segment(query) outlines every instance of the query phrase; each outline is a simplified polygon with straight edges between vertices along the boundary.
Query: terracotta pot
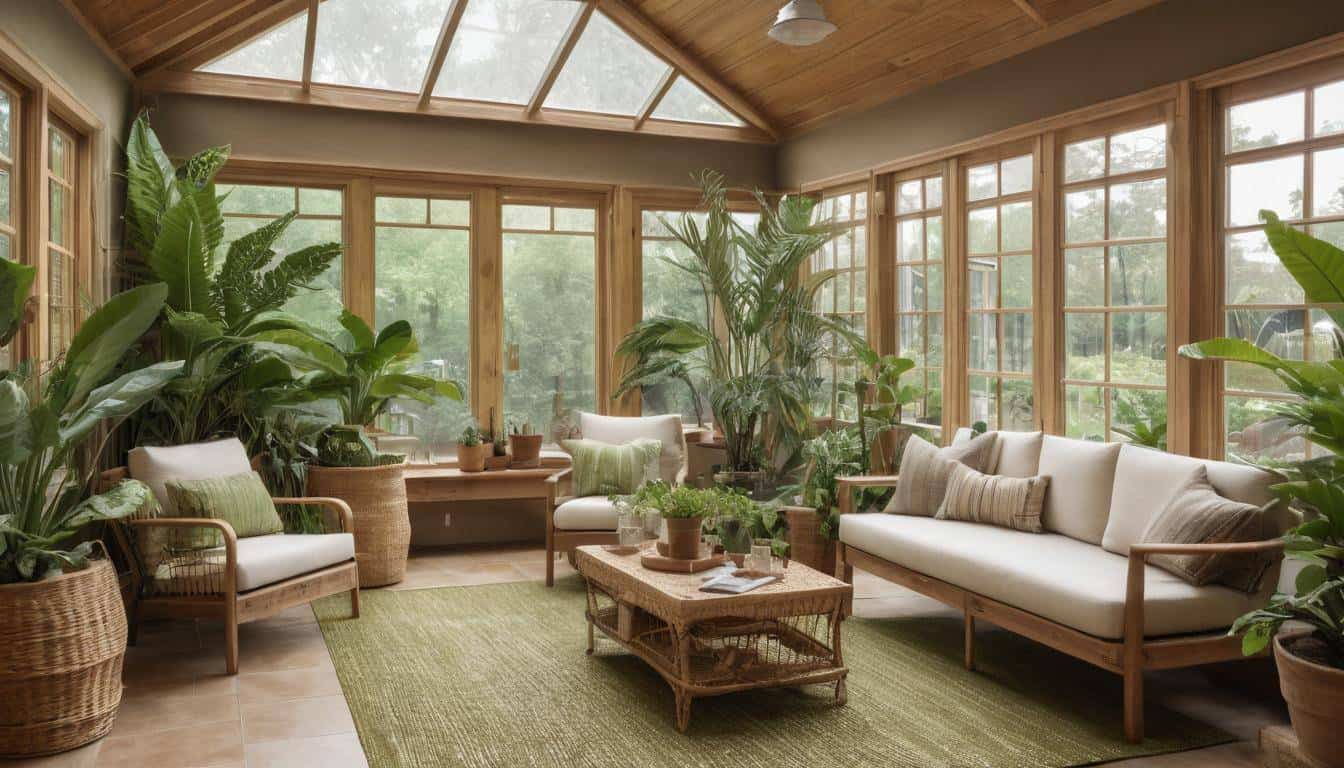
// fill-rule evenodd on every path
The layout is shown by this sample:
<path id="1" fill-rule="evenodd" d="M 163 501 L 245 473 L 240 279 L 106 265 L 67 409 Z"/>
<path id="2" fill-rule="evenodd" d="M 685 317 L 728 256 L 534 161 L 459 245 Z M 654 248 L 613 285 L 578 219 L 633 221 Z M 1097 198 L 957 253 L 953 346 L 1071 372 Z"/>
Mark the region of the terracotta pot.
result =
<path id="1" fill-rule="evenodd" d="M 822 535 L 820 528 L 821 516 L 816 510 L 809 508 L 789 508 L 785 510 L 788 527 L 789 558 L 828 575 L 834 575 L 836 571 L 836 544 Z"/>
<path id="2" fill-rule="evenodd" d="M 1322 768 L 1344 768 L 1344 732 L 1338 725 L 1344 721 L 1344 670 L 1329 667 L 1298 657 L 1283 646 L 1310 634 L 1309 630 L 1281 633 L 1274 638 L 1274 654 L 1278 668 L 1281 690 L 1288 706 L 1291 721 L 1303 752 Z"/>
<path id="3" fill-rule="evenodd" d="M 484 470 L 486 457 L 492 454 L 493 449 L 490 443 L 482 443 L 472 446 L 465 446 L 459 443 L 457 449 L 458 468 L 464 472 L 479 472 Z"/>
<path id="4" fill-rule="evenodd" d="M 676 559 L 695 559 L 699 557 L 701 524 L 701 518 L 663 518 L 667 537 L 667 556 Z"/>
<path id="5" fill-rule="evenodd" d="M 87 568 L 36 582 L 0 585 L 0 679 L 0 757 L 12 758 L 48 754 L 74 749 L 104 736 L 112 727 L 122 695 L 122 668 L 127 639 L 127 624 L 116 573 L 109 560 L 103 558 L 92 561 Z"/>
<path id="6" fill-rule="evenodd" d="M 353 533 L 361 588 L 384 586 L 402 581 L 405 576 L 411 532 L 404 474 L 405 463 L 368 467 L 309 467 L 306 486 L 308 496 L 341 498 L 352 508 L 354 528 Z"/>
<path id="7" fill-rule="evenodd" d="M 527 465 L 534 465 L 539 462 L 543 436 L 539 434 L 526 435 L 516 434 L 509 437 L 509 449 L 514 464 Z"/>

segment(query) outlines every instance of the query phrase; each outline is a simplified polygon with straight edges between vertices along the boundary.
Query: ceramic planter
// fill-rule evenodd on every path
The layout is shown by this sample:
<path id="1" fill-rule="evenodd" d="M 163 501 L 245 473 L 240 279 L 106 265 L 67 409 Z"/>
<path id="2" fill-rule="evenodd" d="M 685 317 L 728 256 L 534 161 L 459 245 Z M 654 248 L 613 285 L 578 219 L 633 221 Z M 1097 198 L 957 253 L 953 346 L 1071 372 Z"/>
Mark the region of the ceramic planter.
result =
<path id="1" fill-rule="evenodd" d="M 538 466 L 543 438 L 542 434 L 531 434 L 527 435 L 516 434 L 509 436 L 509 450 L 512 456 L 512 465 L 525 467 Z"/>
<path id="2" fill-rule="evenodd" d="M 689 560 L 699 557 L 701 524 L 701 518 L 697 517 L 690 518 L 664 518 L 664 527 L 667 538 L 667 556 L 676 559 L 682 559 Z"/>
<path id="3" fill-rule="evenodd" d="M 1340 723 L 1344 721 L 1344 670 L 1328 667 L 1299 657 L 1285 647 L 1297 639 L 1309 635 L 1309 631 L 1279 633 L 1274 640 L 1274 654 L 1278 669 L 1282 694 L 1287 703 L 1291 721 L 1302 751 L 1322 768 L 1344 768 L 1344 730 L 1340 730 Z"/>
<path id="4" fill-rule="evenodd" d="M 493 454 L 493 448 L 490 443 L 482 443 L 472 446 L 466 446 L 459 443 L 457 447 L 457 457 L 459 469 L 464 472 L 480 472 L 485 470 L 485 458 Z"/>

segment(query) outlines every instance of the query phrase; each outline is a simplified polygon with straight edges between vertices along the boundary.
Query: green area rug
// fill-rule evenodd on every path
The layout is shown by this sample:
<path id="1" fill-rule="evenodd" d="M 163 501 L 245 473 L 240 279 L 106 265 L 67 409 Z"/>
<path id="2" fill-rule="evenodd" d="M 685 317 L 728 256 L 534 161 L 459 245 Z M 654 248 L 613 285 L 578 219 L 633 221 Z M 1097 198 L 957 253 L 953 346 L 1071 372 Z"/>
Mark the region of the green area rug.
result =
<path id="1" fill-rule="evenodd" d="M 596 655 L 586 656 L 583 582 L 571 576 L 549 590 L 537 582 L 362 594 L 362 619 L 350 621 L 344 595 L 317 603 L 317 614 L 371 767 L 401 766 L 554 766 L 566 768 L 648 766 L 724 768 L 855 766 L 964 767 L 1071 766 L 1230 742 L 1230 735 L 1170 711 L 1148 710 L 1149 738 L 1141 745 L 1127 745 L 1121 735 L 1121 679 L 1016 636 L 1000 632 L 978 644 L 979 671 L 962 668 L 962 622 L 948 619 L 847 620 L 844 627 L 844 655 L 849 668 L 847 706 L 834 706 L 832 685 L 747 692 L 695 701 L 688 734 L 676 732 L 672 692 L 655 672 L 611 642 L 599 640 Z"/>

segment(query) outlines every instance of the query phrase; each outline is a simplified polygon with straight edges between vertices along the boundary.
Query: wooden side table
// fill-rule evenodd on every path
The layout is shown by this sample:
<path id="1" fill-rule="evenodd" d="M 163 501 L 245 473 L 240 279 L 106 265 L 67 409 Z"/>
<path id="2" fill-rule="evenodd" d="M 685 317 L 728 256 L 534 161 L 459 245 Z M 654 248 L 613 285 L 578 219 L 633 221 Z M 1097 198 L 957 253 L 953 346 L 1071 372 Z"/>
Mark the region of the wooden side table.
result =
<path id="1" fill-rule="evenodd" d="M 408 465 L 405 474 L 408 503 L 528 499 L 546 499 L 547 495 L 545 480 L 564 466 L 525 469 L 508 469 L 483 472 L 464 472 L 452 465 Z"/>

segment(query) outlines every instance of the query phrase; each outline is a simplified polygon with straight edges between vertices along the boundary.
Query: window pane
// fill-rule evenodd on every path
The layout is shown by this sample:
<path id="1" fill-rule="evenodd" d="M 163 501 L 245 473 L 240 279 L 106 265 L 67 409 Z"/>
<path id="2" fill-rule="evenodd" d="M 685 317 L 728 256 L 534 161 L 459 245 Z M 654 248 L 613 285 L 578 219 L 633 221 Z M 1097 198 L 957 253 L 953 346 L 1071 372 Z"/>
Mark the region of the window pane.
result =
<path id="1" fill-rule="evenodd" d="M 998 164 L 991 163 L 979 166 L 974 166 L 968 169 L 968 187 L 967 192 L 968 200 L 973 201 L 987 199 L 998 195 Z"/>
<path id="2" fill-rule="evenodd" d="M 1035 419 L 1033 386 L 1031 381 L 1016 379 L 1002 379 L 1002 429 L 1009 431 L 1034 431 L 1040 429 L 1040 425 Z"/>
<path id="3" fill-rule="evenodd" d="M 1165 242 L 1111 246 L 1108 250 L 1110 261 L 1110 305 L 1115 306 L 1160 306 L 1166 304 L 1167 263 Z"/>
<path id="4" fill-rule="evenodd" d="M 1281 218 L 1294 219 L 1302 217 L 1303 175 L 1303 158 L 1300 154 L 1276 159 L 1231 166 L 1228 170 L 1228 200 L 1229 226 L 1259 225 L 1259 211 L 1263 209 L 1274 210 Z"/>
<path id="5" fill-rule="evenodd" d="M 968 329 L 968 361 L 970 369 L 988 371 L 998 370 L 997 351 L 997 317 L 992 314 L 973 313 L 969 316 Z"/>
<path id="6" fill-rule="evenodd" d="M 343 206 L 341 190 L 317 189 L 299 189 L 299 209 L 301 214 L 318 215 L 341 215 Z"/>
<path id="7" fill-rule="evenodd" d="M 898 311 L 924 311 L 927 307 L 927 289 L 925 268 L 921 266 L 915 267 L 899 267 L 897 271 L 898 285 L 898 295 L 897 305 Z"/>
<path id="8" fill-rule="evenodd" d="M 1159 237 L 1165 235 L 1167 219 L 1166 202 L 1166 179 L 1154 180 L 1112 185 L 1110 189 L 1109 236 L 1113 238 L 1140 237 Z"/>
<path id="9" fill-rule="evenodd" d="M 1065 250 L 1065 305 L 1072 307 L 1096 307 L 1104 305 L 1104 272 L 1103 249 L 1098 247 L 1090 248 L 1074 248 Z"/>
<path id="10" fill-rule="evenodd" d="M 1233 305 L 1246 304 L 1299 304 L 1305 300 L 1301 287 L 1285 268 L 1271 248 L 1262 230 L 1255 230 L 1247 232 L 1229 235 L 1226 239 L 1225 249 L 1227 268 L 1226 302 Z"/>
<path id="11" fill-rule="evenodd" d="M 595 275 L 596 245 L 593 236 L 519 233 L 506 233 L 503 237 L 504 332 L 509 370 L 504 375 L 505 414 L 512 419 L 527 419 L 553 441 L 569 433 L 576 424 L 575 409 L 593 410 L 597 408 L 595 385 Z"/>
<path id="12" fill-rule="evenodd" d="M 48 168 L 54 176 L 63 179 L 68 179 L 66 166 L 67 162 L 67 143 L 62 134 L 53 128 L 49 133 L 49 143 Z"/>
<path id="13" fill-rule="evenodd" d="M 942 177 L 932 177 L 925 180 L 925 207 L 931 209 L 942 207 Z"/>
<path id="14" fill-rule="evenodd" d="M 556 208 L 554 212 L 555 230 L 565 232 L 586 232 L 590 233 L 595 231 L 596 210 L 589 208 Z"/>
<path id="15" fill-rule="evenodd" d="M 1032 315 L 1028 313 L 1004 313 L 1002 317 L 1003 329 L 1003 351 L 1002 370 L 1011 372 L 1030 373 L 1032 368 L 1033 328 Z"/>
<path id="16" fill-rule="evenodd" d="M 0 90 L 0 155 L 13 158 L 12 131 L 13 108 L 10 95 L 6 91 Z"/>
<path id="17" fill-rule="evenodd" d="M 926 338 L 925 315 L 900 315 L 899 322 L 900 356 L 913 360 L 917 366 L 923 366 L 927 364 L 925 356 Z"/>
<path id="18" fill-rule="evenodd" d="M 13 260 L 13 250 L 10 235 L 4 233 L 0 233 L 0 259 Z"/>
<path id="19" fill-rule="evenodd" d="M 652 115 L 654 119 L 721 125 L 742 126 L 743 122 L 707 94 L 689 79 L 683 76 L 678 76 L 662 99 Z"/>
<path id="20" fill-rule="evenodd" d="M 1310 225 L 1307 229 L 1312 236 L 1330 243 L 1340 248 L 1344 248 L 1344 222 L 1336 221 Z"/>
<path id="21" fill-rule="evenodd" d="M 8 171 L 0 170 L 0 223 L 9 224 L 12 216 L 11 207 L 11 177 Z"/>
<path id="22" fill-rule="evenodd" d="M 1065 182 L 1071 182 L 1097 178 L 1105 174 L 1105 137 L 1070 144 L 1065 147 Z"/>
<path id="23" fill-rule="evenodd" d="M 1232 106 L 1227 111 L 1227 150 L 1233 152 L 1260 147 L 1271 146 L 1301 140 L 1303 136 L 1305 101 L 1305 93 L 1297 92 Z"/>
<path id="24" fill-rule="evenodd" d="M 990 207 L 971 210 L 968 215 L 968 252 L 972 254 L 998 253 L 998 212 L 996 208 Z"/>
<path id="25" fill-rule="evenodd" d="M 687 263 L 694 258 L 681 244 L 665 240 L 643 239 L 642 245 L 643 319 L 659 316 L 669 316 L 707 324 L 707 310 L 702 287 L 691 275 L 668 261 Z M 661 414 L 680 414 L 686 424 L 698 423 L 696 410 L 688 386 L 680 380 L 670 379 L 659 383 L 642 387 L 642 413 L 646 415 Z M 699 415 L 708 421 L 709 405 L 704 401 L 703 375 L 694 374 L 693 382 L 702 400 Z M 681 212 L 668 211 L 663 214 L 674 221 Z M 644 216 L 647 222 L 652 212 L 645 211 Z"/>
<path id="26" fill-rule="evenodd" d="M 932 311 L 942 311 L 944 304 L 944 291 L 943 268 L 941 264 L 930 264 L 924 267 L 927 273 L 928 291 L 928 309 Z"/>
<path id="27" fill-rule="evenodd" d="M 1001 165 L 1002 181 L 1000 194 L 1006 195 L 1032 190 L 1032 181 L 1033 159 L 1031 155 L 1025 155 L 1015 158 L 1004 160 Z"/>
<path id="28" fill-rule="evenodd" d="M 1312 156 L 1313 187 L 1312 216 L 1323 216 L 1344 213 L 1344 147 L 1330 150 L 1314 152 Z"/>
<path id="29" fill-rule="evenodd" d="M 1344 80 L 1315 88 L 1313 95 L 1313 112 L 1314 122 L 1313 135 L 1320 136 L 1336 134 L 1344 131 Z"/>
<path id="30" fill-rule="evenodd" d="M 217 194 L 226 197 L 220 208 L 224 214 L 237 213 L 244 213 L 276 217 L 295 210 L 295 193 L 293 187 L 246 185 L 222 185 L 217 185 Z"/>
<path id="31" fill-rule="evenodd" d="M 303 78 L 303 62 L 307 24 L 307 15 L 306 11 L 234 51 L 200 68 L 200 71 L 222 74 L 268 78 L 297 81 Z"/>
<path id="32" fill-rule="evenodd" d="M 1002 287 L 1002 306 L 1006 308 L 1020 308 L 1032 306 L 1032 257 L 1029 253 L 1023 255 L 1005 256 L 1001 260 L 1003 270 Z"/>
<path id="33" fill-rule="evenodd" d="M 594 12 L 546 100 L 547 107 L 634 116 L 639 111 L 667 69 L 665 63 L 627 35 L 599 12 Z"/>
<path id="34" fill-rule="evenodd" d="M 1160 168 L 1166 166 L 1166 124 L 1161 124 L 1114 135 L 1110 139 L 1110 174 L 1118 174 Z"/>
<path id="35" fill-rule="evenodd" d="M 1111 331 L 1111 382 L 1164 385 L 1166 364 L 1166 314 L 1147 312 L 1120 312 L 1110 315 Z"/>
<path id="36" fill-rule="evenodd" d="M 1153 433 L 1167 424 L 1167 396 L 1165 391 L 1138 389 L 1125 389 L 1115 388 L 1111 390 L 1112 406 L 1112 437 L 1116 439 L 1132 441 L 1127 433 L 1144 432 Z M 1165 450 L 1165 436 L 1161 441 L 1161 449 Z"/>
<path id="37" fill-rule="evenodd" d="M 925 232 L 927 240 L 926 249 L 926 259 L 931 260 L 942 260 L 944 253 L 942 216 L 931 216 L 925 219 Z"/>
<path id="38" fill-rule="evenodd" d="M 924 220 L 919 218 L 900 220 L 898 226 L 897 261 L 919 261 L 924 259 Z"/>
<path id="39" fill-rule="evenodd" d="M 970 309 L 988 309 L 997 308 L 999 283 L 998 276 L 998 260 L 992 257 L 971 259 L 968 264 L 968 296 Z"/>
<path id="40" fill-rule="evenodd" d="M 313 70 L 313 81 L 405 92 L 419 93 L 440 30 L 452 0 L 392 0 L 371 4 L 363 0 L 328 0 L 322 4 L 318 19 Z"/>
<path id="41" fill-rule="evenodd" d="M 1301 309 L 1252 310 L 1244 309 L 1234 309 L 1226 311 L 1224 336 L 1246 340 L 1280 357 L 1301 360 L 1304 355 L 1304 330 L 1306 311 Z M 1284 386 L 1276 376 L 1258 367 L 1228 362 L 1225 366 L 1225 384 L 1228 389 L 1241 391 L 1274 392 L 1284 391 Z"/>
<path id="42" fill-rule="evenodd" d="M 897 213 L 903 213 L 921 210 L 923 206 L 922 193 L 924 184 L 919 180 L 901 182 L 898 189 L 897 208 Z"/>
<path id="43" fill-rule="evenodd" d="M 1068 385 L 1065 389 L 1066 413 L 1066 436 L 1077 439 L 1105 441 L 1105 415 L 1103 399 L 1103 389 L 1099 387 Z"/>
<path id="44" fill-rule="evenodd" d="M 1104 239 L 1104 189 L 1099 188 L 1072 192 L 1065 195 L 1065 243 L 1098 241 Z"/>
<path id="45" fill-rule="evenodd" d="M 1099 313 L 1065 313 L 1065 377 L 1071 379 L 1101 381 L 1105 380 L 1105 341 L 1104 316 Z"/>
<path id="46" fill-rule="evenodd" d="M 943 314 L 930 314 L 926 316 L 929 347 L 927 365 L 934 367 L 941 367 L 944 361 L 943 352 Z"/>
<path id="47" fill-rule="evenodd" d="M 469 0 L 433 92 L 433 96 L 521 104 L 527 104 L 543 76 L 547 65 L 581 4 L 568 0 Z"/>
<path id="48" fill-rule="evenodd" d="M 1001 206 L 1002 234 L 1002 241 L 1001 245 L 1003 252 L 1011 251 L 1032 250 L 1032 203 L 1027 201 Z"/>
<path id="49" fill-rule="evenodd" d="M 998 411 L 998 378 L 980 375 L 973 375 L 967 378 L 970 392 L 970 417 L 972 423 L 985 422 L 990 430 L 995 430 L 999 428 Z"/>
<path id="50" fill-rule="evenodd" d="M 1307 458 L 1307 443 L 1299 430 L 1291 427 L 1271 411 L 1271 401 L 1251 398 L 1227 397 L 1225 401 L 1225 415 L 1226 451 L 1229 458 L 1238 458 L 1248 461 L 1258 461 L 1267 459 L 1296 462 Z"/>
<path id="51" fill-rule="evenodd" d="M 505 229 L 537 230 L 542 231 L 551 229 L 551 208 L 547 206 L 525 205 L 503 205 L 502 210 L 502 222 Z"/>
<path id="52" fill-rule="evenodd" d="M 68 247 L 66 235 L 67 195 L 66 190 L 55 182 L 50 182 L 49 187 L 49 240 L 56 245 Z"/>
<path id="53" fill-rule="evenodd" d="M 470 226 L 470 202 L 466 200 L 444 199 L 431 199 L 429 204 L 430 212 L 430 223 L 441 226 Z"/>

